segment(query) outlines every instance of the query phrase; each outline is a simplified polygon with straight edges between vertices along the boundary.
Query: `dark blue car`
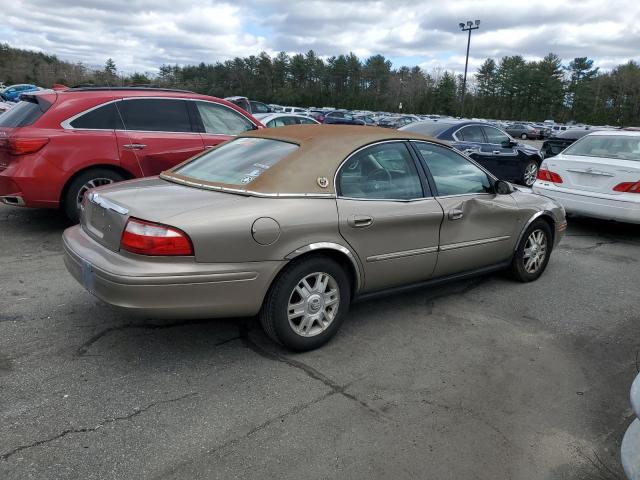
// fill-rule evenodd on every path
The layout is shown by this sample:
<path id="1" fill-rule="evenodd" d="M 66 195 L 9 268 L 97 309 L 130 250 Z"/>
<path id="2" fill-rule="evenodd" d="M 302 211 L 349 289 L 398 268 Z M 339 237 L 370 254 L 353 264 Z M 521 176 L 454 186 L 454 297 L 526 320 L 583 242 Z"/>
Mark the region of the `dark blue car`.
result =
<path id="1" fill-rule="evenodd" d="M 483 122 L 444 120 L 446 121 L 429 121 L 417 122 L 404 126 L 400 130 L 409 131 L 430 136 L 439 140 L 446 141 L 458 150 L 466 154 L 500 179 L 530 187 L 535 182 L 538 170 L 542 160 L 538 150 L 526 144 L 519 143 L 502 130 L 491 124 Z"/>

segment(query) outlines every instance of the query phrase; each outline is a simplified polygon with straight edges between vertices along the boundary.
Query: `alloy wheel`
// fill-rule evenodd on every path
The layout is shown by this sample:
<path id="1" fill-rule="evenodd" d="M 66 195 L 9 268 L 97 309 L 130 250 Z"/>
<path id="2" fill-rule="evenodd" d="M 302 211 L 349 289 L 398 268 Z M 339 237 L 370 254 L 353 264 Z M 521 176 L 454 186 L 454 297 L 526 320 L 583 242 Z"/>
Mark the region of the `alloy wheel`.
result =
<path id="1" fill-rule="evenodd" d="M 327 273 L 321 272 L 314 272 L 301 279 L 294 288 L 289 298 L 287 309 L 287 316 L 290 326 L 296 334 L 305 337 L 310 337 L 320 334 L 328 328 L 336 317 L 340 303 L 340 294 L 338 285 L 335 279 Z"/>
<path id="2" fill-rule="evenodd" d="M 544 231 L 540 229 L 536 229 L 528 236 L 523 253 L 523 260 L 524 268 L 527 273 L 533 274 L 537 272 L 543 264 L 547 254 L 547 237 Z"/>
<path id="3" fill-rule="evenodd" d="M 101 177 L 103 178 L 98 178 L 92 179 L 88 181 L 79 189 L 78 194 L 76 200 L 78 210 L 79 209 L 85 194 L 90 189 L 114 183 L 114 180 L 107 178 Z"/>
<path id="4" fill-rule="evenodd" d="M 532 162 L 526 166 L 524 172 L 524 182 L 527 187 L 531 187 L 535 182 L 537 177 L 538 169 L 538 165 L 534 162 Z"/>

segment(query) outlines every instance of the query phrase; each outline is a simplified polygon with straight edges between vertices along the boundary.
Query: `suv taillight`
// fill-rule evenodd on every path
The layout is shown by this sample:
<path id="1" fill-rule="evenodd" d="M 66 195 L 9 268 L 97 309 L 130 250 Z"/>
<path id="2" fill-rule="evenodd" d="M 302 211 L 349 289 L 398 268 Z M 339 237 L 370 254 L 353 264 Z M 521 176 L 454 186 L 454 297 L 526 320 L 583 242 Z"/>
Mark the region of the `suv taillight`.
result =
<path id="1" fill-rule="evenodd" d="M 193 248 L 190 238 L 182 231 L 173 227 L 137 219 L 135 218 L 130 218 L 125 227 L 121 240 L 121 248 L 130 252 L 143 255 L 160 256 L 184 256 L 193 255 Z"/>
<path id="2" fill-rule="evenodd" d="M 633 193 L 640 194 L 640 181 L 636 182 L 624 182 L 617 185 L 612 189 L 618 192 Z"/>
<path id="3" fill-rule="evenodd" d="M 556 173 L 552 171 L 545 169 L 540 169 L 539 171 L 538 169 L 537 179 L 545 181 L 549 181 L 555 183 L 563 183 L 563 181 L 559 174 Z"/>
<path id="4" fill-rule="evenodd" d="M 43 137 L 11 137 L 0 139 L 0 149 L 4 150 L 11 155 L 19 156 L 34 153 L 41 149 L 49 142 L 49 138 Z"/>

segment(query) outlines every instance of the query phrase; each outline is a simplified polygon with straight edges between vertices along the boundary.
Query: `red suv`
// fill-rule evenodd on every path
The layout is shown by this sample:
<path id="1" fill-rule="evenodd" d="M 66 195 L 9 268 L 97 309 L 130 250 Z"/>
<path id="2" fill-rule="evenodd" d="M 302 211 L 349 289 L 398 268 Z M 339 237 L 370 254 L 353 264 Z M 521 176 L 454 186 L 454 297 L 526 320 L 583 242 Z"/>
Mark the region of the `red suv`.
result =
<path id="1" fill-rule="evenodd" d="M 0 117 L 0 198 L 5 204 L 33 207 L 62 208 L 71 220 L 77 220 L 80 203 L 86 191 L 90 188 L 131 178 L 156 175 L 194 155 L 248 130 L 262 128 L 262 124 L 240 108 L 225 100 L 178 90 L 143 88 L 104 88 L 88 87 L 23 95 L 21 102 Z"/>

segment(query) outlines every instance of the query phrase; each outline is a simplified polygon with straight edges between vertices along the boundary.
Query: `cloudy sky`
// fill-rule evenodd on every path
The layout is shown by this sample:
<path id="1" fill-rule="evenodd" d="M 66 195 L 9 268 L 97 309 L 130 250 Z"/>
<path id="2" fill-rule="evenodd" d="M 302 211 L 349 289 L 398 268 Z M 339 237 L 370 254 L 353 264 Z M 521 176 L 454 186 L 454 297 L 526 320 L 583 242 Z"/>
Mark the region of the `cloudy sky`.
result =
<path id="1" fill-rule="evenodd" d="M 320 55 L 329 56 L 352 51 L 362 57 L 380 53 L 391 59 L 395 67 L 419 65 L 429 70 L 439 67 L 460 71 L 464 65 L 466 35 L 459 31 L 458 22 L 481 19 L 480 30 L 473 33 L 470 63 L 472 71 L 486 58 L 520 54 L 529 59 L 539 58 L 551 51 L 568 60 L 578 56 L 589 56 L 604 70 L 630 59 L 640 60 L 640 0 L 552 0 L 546 1 L 446 0 L 237 0 L 231 1 L 199 0 L 12 0 L 3 5 L 0 24 L 0 41 L 18 47 L 43 51 L 67 60 L 100 66 L 111 56 L 121 71 L 155 71 L 160 64 L 212 63 L 237 56 L 284 51 L 291 53 L 313 50 Z"/>

